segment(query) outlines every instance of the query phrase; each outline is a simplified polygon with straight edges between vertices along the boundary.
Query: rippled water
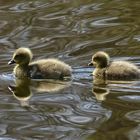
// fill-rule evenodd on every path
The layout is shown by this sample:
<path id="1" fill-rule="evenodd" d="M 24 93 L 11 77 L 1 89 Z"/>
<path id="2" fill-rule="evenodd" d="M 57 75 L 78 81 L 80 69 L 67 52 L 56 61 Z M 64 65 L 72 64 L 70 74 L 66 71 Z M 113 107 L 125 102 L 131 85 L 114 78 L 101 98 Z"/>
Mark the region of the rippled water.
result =
<path id="1" fill-rule="evenodd" d="M 117 82 L 113 81 L 101 86 L 93 85 L 91 74 L 93 69 L 86 67 L 93 53 L 99 50 L 107 51 L 114 60 L 124 60 L 131 61 L 140 67 L 140 54 L 139 50 L 140 40 L 140 23 L 139 12 L 140 4 L 139 0 L 132 1 L 130 0 L 75 0 L 21 0 L 0 0 L 0 80 L 0 139 L 5 140 L 33 139 L 58 140 L 139 140 L 140 138 L 140 81 Z M 34 81 L 19 81 L 14 78 L 12 74 L 13 67 L 9 67 L 7 63 L 10 59 L 15 49 L 24 46 L 31 48 L 34 54 L 34 59 L 53 57 L 58 58 L 70 64 L 73 68 L 73 81 Z"/>

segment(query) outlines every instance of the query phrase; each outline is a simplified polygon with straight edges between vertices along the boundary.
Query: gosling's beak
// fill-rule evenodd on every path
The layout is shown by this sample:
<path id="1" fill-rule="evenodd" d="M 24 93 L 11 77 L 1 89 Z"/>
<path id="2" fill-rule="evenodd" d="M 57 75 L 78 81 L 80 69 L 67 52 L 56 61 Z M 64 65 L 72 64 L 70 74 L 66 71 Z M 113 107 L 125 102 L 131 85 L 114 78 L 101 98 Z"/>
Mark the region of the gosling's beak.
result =
<path id="1" fill-rule="evenodd" d="M 13 86 L 9 85 L 8 88 L 13 94 L 14 92 L 16 88 L 17 87 Z"/>
<path id="2" fill-rule="evenodd" d="M 8 63 L 8 65 L 10 65 L 16 63 L 12 58 Z"/>
<path id="3" fill-rule="evenodd" d="M 93 66 L 93 62 L 91 62 L 87 65 L 89 66 Z"/>

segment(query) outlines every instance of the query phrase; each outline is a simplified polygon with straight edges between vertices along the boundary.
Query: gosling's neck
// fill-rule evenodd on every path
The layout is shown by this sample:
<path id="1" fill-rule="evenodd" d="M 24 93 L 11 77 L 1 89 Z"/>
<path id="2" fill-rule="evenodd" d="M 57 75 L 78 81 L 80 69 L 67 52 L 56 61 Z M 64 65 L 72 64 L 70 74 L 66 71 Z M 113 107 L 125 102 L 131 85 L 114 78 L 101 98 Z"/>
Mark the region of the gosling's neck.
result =
<path id="1" fill-rule="evenodd" d="M 98 64 L 96 66 L 95 70 L 93 72 L 93 76 L 98 79 L 105 79 L 106 75 L 106 71 L 109 65 L 107 62 L 106 63 Z"/>
<path id="2" fill-rule="evenodd" d="M 14 69 L 13 72 L 14 73 L 16 77 L 21 78 L 25 77 L 29 77 L 29 63 L 26 63 L 22 64 L 17 64 Z"/>
<path id="3" fill-rule="evenodd" d="M 109 61 L 103 61 L 102 63 L 98 63 L 96 66 L 96 68 L 101 69 L 107 68 L 109 65 Z"/>
<path id="4" fill-rule="evenodd" d="M 28 67 L 29 66 L 29 62 L 25 63 L 16 64 L 18 65 L 16 66 L 23 67 Z"/>

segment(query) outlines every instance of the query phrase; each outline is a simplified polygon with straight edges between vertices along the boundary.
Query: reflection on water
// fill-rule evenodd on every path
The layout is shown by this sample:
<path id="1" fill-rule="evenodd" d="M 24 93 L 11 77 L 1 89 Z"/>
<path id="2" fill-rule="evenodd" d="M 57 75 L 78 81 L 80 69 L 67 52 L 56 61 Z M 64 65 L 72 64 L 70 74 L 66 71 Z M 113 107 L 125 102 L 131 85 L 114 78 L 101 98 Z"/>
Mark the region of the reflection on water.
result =
<path id="1" fill-rule="evenodd" d="M 9 85 L 8 88 L 13 94 L 13 95 L 16 99 L 20 101 L 22 107 L 23 106 L 29 106 L 29 100 L 32 96 L 32 92 L 31 87 L 35 91 L 39 93 L 44 92 L 49 92 L 54 93 L 52 92 L 57 92 L 67 87 L 69 87 L 71 82 L 55 81 L 48 80 L 46 81 L 34 81 L 27 78 L 20 79 L 16 78 L 15 81 L 15 85 Z"/>
<path id="2" fill-rule="evenodd" d="M 18 100 L 20 101 L 22 106 L 28 106 L 29 105 L 28 100 L 31 98 L 32 94 L 29 87 L 30 83 L 30 80 L 29 79 L 25 79 L 21 80 L 22 79 L 16 79 L 16 83 L 15 81 L 16 85 L 15 86 L 9 85 L 9 87 L 8 87 L 11 92 L 12 92 L 14 97 Z"/>
<path id="3" fill-rule="evenodd" d="M 110 55 L 113 60 L 125 60 L 130 61 L 139 66 L 140 66 L 140 54 L 139 50 L 140 34 L 139 10 L 140 4 L 139 0 L 132 1 L 128 0 L 123 1 L 119 0 L 93 0 L 40 0 L 30 0 L 26 1 L 10 0 L 1 0 L 0 3 L 0 86 L 0 118 L 1 122 L 0 127 L 0 139 L 34 139 L 63 140 L 67 139 L 86 140 L 108 140 L 123 139 L 138 140 L 140 127 L 139 117 L 140 101 L 139 93 L 140 89 L 140 81 L 119 82 L 101 81 L 92 80 L 91 74 L 93 69 L 86 67 L 93 53 L 99 51 L 105 51 Z M 14 78 L 12 74 L 13 67 L 9 67 L 7 64 L 15 50 L 20 47 L 29 47 L 33 52 L 35 59 L 55 57 L 66 62 L 73 67 L 73 72 L 72 81 L 36 81 L 30 80 L 20 81 Z M 10 90 L 8 90 L 8 85 Z"/>
<path id="4" fill-rule="evenodd" d="M 92 91 L 95 96 L 97 100 L 102 101 L 103 101 L 107 98 L 106 97 L 109 93 L 110 92 L 108 88 L 98 87 L 93 87 L 93 90 Z"/>
<path id="5" fill-rule="evenodd" d="M 33 89 L 37 92 L 41 93 L 42 92 L 56 92 L 62 90 L 63 90 L 71 85 L 71 81 L 61 81 L 57 80 L 59 81 L 55 80 L 56 81 L 50 80 L 48 80 L 44 81 L 46 80 L 42 81 L 41 80 L 39 81 L 32 81 L 31 83 L 32 89 Z"/>

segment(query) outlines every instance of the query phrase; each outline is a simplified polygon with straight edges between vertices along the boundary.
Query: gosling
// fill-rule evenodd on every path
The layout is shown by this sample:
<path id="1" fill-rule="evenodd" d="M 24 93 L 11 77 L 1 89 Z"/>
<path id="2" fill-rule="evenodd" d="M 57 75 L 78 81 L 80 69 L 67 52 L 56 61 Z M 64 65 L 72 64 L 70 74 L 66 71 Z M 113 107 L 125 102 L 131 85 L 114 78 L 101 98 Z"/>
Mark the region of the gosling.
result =
<path id="1" fill-rule="evenodd" d="M 100 51 L 98 52 L 94 55 L 92 57 L 92 61 L 87 65 L 92 66 L 94 65 L 95 66 L 95 70 L 93 72 L 93 76 L 96 76 L 94 77 L 98 79 L 111 80 L 132 80 L 139 79 L 140 77 L 140 71 L 137 66 L 129 62 L 125 61 L 118 61 L 110 62 L 110 58 L 108 54 L 104 52 Z"/>
<path id="2" fill-rule="evenodd" d="M 51 58 L 49 59 L 43 59 L 32 62 L 30 62 L 32 59 L 33 55 L 30 49 L 28 48 L 18 48 L 14 53 L 12 59 L 7 63 L 10 65 L 16 63 L 16 67 L 15 65 L 13 72 L 15 76 L 19 78 L 23 78 L 27 77 L 35 79 L 58 79 L 62 80 L 65 77 L 70 77 L 71 75 L 72 70 L 70 66 L 67 64 L 59 60 Z"/>

